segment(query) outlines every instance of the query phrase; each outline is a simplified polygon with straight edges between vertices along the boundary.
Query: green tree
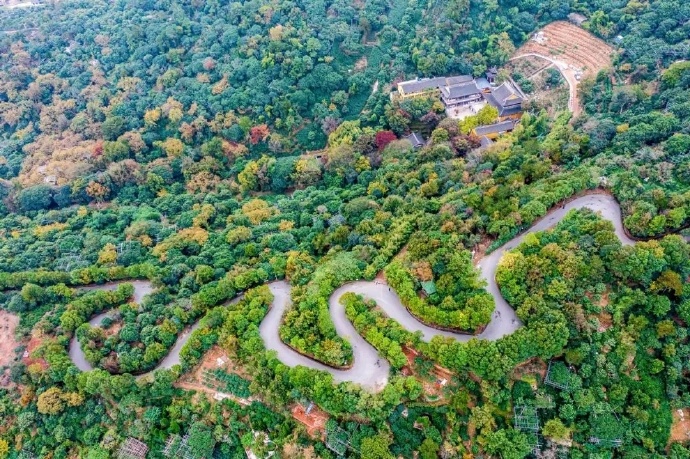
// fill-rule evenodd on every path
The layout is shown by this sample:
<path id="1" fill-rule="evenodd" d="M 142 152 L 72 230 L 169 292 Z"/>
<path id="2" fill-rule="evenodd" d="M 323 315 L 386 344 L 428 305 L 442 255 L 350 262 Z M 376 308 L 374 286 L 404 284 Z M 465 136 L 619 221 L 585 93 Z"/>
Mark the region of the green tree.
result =
<path id="1" fill-rule="evenodd" d="M 485 449 L 489 454 L 499 455 L 505 459 L 521 459 L 527 457 L 531 452 L 531 447 L 528 439 L 526 435 L 519 431 L 511 429 L 503 429 L 486 434 L 486 444 Z"/>
<path id="2" fill-rule="evenodd" d="M 120 116 L 108 116 L 101 126 L 101 129 L 104 139 L 109 140 L 116 140 L 119 136 L 125 132 L 126 128 L 126 123 L 125 119 Z"/>
<path id="3" fill-rule="evenodd" d="M 361 459 L 393 459 L 394 456 L 391 453 L 388 448 L 391 441 L 387 435 L 381 433 L 375 436 L 364 438 L 361 443 Z"/>
<path id="4" fill-rule="evenodd" d="M 52 202 L 52 189 L 47 185 L 38 185 L 21 190 L 18 194 L 17 198 L 20 208 L 25 211 L 34 211 L 49 208 Z"/>
<path id="5" fill-rule="evenodd" d="M 440 445 L 430 438 L 425 438 L 420 447 L 419 451 L 421 459 L 436 459 L 438 456 L 438 452 L 440 448 Z"/>
<path id="6" fill-rule="evenodd" d="M 570 436 L 570 429 L 565 426 L 559 418 L 555 418 L 547 421 L 544 425 L 542 432 L 545 437 L 550 438 L 556 440 L 567 440 Z"/>
<path id="7" fill-rule="evenodd" d="M 212 430 L 205 424 L 201 422 L 194 422 L 189 431 L 188 445 L 194 458 L 203 459 L 211 457 L 216 442 L 215 441 L 212 434 Z"/>

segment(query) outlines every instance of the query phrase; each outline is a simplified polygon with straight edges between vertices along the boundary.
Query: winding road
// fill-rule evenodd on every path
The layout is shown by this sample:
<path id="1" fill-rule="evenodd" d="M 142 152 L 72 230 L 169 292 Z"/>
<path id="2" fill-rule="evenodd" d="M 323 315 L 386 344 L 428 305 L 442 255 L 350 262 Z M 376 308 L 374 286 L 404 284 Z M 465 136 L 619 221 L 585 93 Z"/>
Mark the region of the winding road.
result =
<path id="1" fill-rule="evenodd" d="M 519 245 L 527 234 L 547 230 L 563 219 L 571 209 L 589 208 L 613 223 L 616 235 L 623 245 L 635 244 L 624 232 L 619 205 L 611 195 L 592 192 L 553 209 L 524 232 L 480 260 L 477 266 L 487 284 L 487 291 L 493 296 L 496 306 L 492 320 L 480 335 L 469 335 L 440 330 L 424 325 L 411 315 L 401 302 L 397 294 L 386 285 L 380 282 L 357 281 L 342 286 L 333 293 L 329 300 L 329 311 L 338 334 L 351 343 L 353 350 L 353 366 L 348 369 L 336 369 L 320 363 L 295 351 L 280 339 L 279 330 L 282 317 L 290 305 L 290 285 L 284 281 L 271 282 L 269 287 L 274 299 L 270 309 L 260 325 L 260 333 L 267 349 L 275 351 L 279 360 L 285 364 L 292 367 L 300 365 L 330 373 L 336 382 L 354 382 L 371 391 L 379 391 L 386 385 L 390 368 L 388 362 L 368 343 L 357 333 L 339 300 L 344 293 L 353 292 L 373 300 L 391 318 L 411 332 L 420 331 L 427 342 L 436 336 L 448 337 L 465 342 L 473 338 L 495 340 L 512 333 L 522 326 L 514 311 L 501 295 L 495 277 L 497 266 L 503 254 Z M 180 351 L 199 322 L 183 333 L 169 353 L 155 369 L 170 368 L 179 362 Z M 70 344 L 69 355 L 77 367 L 84 371 L 92 370 L 91 366 L 85 359 L 79 344 L 74 337 Z M 153 289 L 150 283 L 145 281 L 132 281 L 135 288 L 133 300 L 138 302 Z M 88 321 L 93 326 L 97 326 L 108 313 L 103 313 Z M 92 286 L 88 289 L 114 289 L 118 284 L 112 283 L 104 286 Z M 239 301 L 240 296 L 231 302 Z"/>

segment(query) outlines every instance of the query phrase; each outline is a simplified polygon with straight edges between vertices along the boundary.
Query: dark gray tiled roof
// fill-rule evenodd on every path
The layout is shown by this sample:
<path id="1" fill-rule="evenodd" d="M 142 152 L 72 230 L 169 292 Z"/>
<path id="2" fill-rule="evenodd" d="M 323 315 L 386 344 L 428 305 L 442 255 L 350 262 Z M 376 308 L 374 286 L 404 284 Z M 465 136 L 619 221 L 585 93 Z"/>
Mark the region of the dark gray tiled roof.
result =
<path id="1" fill-rule="evenodd" d="M 477 136 L 482 136 L 498 133 L 510 131 L 514 128 L 514 122 L 510 120 L 489 125 L 480 126 L 474 129 Z"/>
<path id="2" fill-rule="evenodd" d="M 507 105 L 504 101 L 497 100 L 495 91 L 488 94 L 484 94 L 484 97 L 489 104 L 498 109 L 499 113 L 499 116 L 509 116 L 518 113 L 522 111 L 522 99 L 518 95 L 516 99 L 507 101 Z"/>
<path id="3" fill-rule="evenodd" d="M 481 92 L 477 87 L 473 80 L 472 82 L 467 84 L 443 87 L 443 92 L 446 97 L 452 99 L 470 96 L 471 95 L 480 94 Z"/>
<path id="4" fill-rule="evenodd" d="M 524 110 L 522 110 L 522 105 L 520 104 L 516 104 L 518 105 L 507 106 L 509 107 L 504 107 L 499 110 L 499 116 L 503 117 L 505 116 L 509 116 L 520 113 Z"/>
<path id="5" fill-rule="evenodd" d="M 398 86 L 406 93 L 415 93 L 427 90 L 437 89 L 444 86 L 470 82 L 474 79 L 469 75 L 461 75 L 459 76 L 445 77 L 431 78 L 407 81 L 399 83 Z"/>
<path id="6" fill-rule="evenodd" d="M 500 111 L 501 107 L 499 103 L 497 102 L 492 93 L 486 93 L 488 94 L 484 94 L 484 97 L 487 102 L 488 103 L 496 108 Z"/>
<path id="7" fill-rule="evenodd" d="M 483 90 L 484 89 L 489 89 L 491 86 L 488 80 L 485 78 L 480 77 L 475 80 L 475 82 L 478 88 Z"/>
<path id="8" fill-rule="evenodd" d="M 467 83 L 473 81 L 473 77 L 470 75 L 462 75 L 458 76 L 455 76 L 446 78 L 446 85 L 454 85 L 458 84 Z"/>
<path id="9" fill-rule="evenodd" d="M 406 139 L 410 141 L 414 147 L 425 145 L 424 144 L 424 140 L 421 134 L 414 132 L 411 133 L 411 134 L 406 137 Z"/>
<path id="10" fill-rule="evenodd" d="M 520 97 L 507 82 L 502 84 L 491 92 L 497 102 L 504 106 L 522 102 Z"/>
<path id="11" fill-rule="evenodd" d="M 399 87 L 406 93 L 414 93 L 432 89 L 436 89 L 445 84 L 445 78 L 435 78 L 431 79 L 427 79 L 415 80 L 404 82 L 399 83 Z"/>

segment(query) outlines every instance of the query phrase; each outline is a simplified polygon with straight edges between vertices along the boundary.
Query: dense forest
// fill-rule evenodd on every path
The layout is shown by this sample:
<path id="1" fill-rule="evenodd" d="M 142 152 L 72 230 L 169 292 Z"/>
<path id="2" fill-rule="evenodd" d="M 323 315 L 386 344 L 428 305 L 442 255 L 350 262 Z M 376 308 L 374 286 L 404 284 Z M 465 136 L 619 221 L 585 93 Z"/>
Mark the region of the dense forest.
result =
<path id="1" fill-rule="evenodd" d="M 690 208 L 690 3 L 674 0 L 523 0 L 381 1 L 261 0 L 192 2 L 128 0 L 86 2 L 67 0 L 22 8 L 0 7 L 0 321 L 0 339 L 14 344 L 0 359 L 0 459 L 144 457 L 127 452 L 128 445 L 146 445 L 149 458 L 323 457 L 402 458 L 538 457 L 609 458 L 690 458 L 688 427 L 675 418 L 689 415 L 690 246 L 686 241 Z M 437 96 L 392 100 L 395 83 L 409 78 L 463 74 L 481 76 L 492 66 L 501 67 L 538 28 L 573 13 L 586 15 L 585 29 L 616 47 L 612 68 L 579 83 L 583 114 L 550 116 L 536 103 L 530 104 L 515 129 L 484 149 L 465 124 L 448 118 Z M 502 257 L 495 275 L 503 297 L 516 312 L 522 327 L 496 340 L 468 339 L 486 329 L 498 311 L 477 262 L 574 197 L 594 191 L 609 194 L 620 204 L 625 232 L 639 242 L 623 245 L 610 222 L 588 209 L 573 211 L 549 231 L 532 233 Z M 391 366 L 385 386 L 373 391 L 335 377 L 355 364 L 358 350 L 336 330 L 332 308 L 341 308 L 359 335 Z M 344 284 L 363 279 L 381 285 L 420 323 L 469 338 L 427 338 L 400 325 L 369 298 L 347 292 L 334 307 L 332 294 Z M 287 364 L 263 340 L 262 323 L 273 306 L 277 282 L 289 283 L 291 304 L 279 323 L 280 342 L 327 370 Z M 294 414 L 295 406 L 310 406 L 328 419 L 316 435 Z M 71 353 L 75 342 L 92 371 L 80 371 Z M 158 367 L 183 338 L 177 365 Z M 420 131 L 429 142 L 416 150 L 404 136 Z M 150 284 L 152 292 L 138 300 L 135 282 Z"/>

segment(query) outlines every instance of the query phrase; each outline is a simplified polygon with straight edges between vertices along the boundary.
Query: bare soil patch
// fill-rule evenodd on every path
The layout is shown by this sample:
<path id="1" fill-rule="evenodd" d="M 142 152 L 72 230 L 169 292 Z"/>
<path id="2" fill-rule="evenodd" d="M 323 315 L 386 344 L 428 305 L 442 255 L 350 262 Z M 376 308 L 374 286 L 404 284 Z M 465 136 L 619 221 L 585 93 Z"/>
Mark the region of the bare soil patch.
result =
<path id="1" fill-rule="evenodd" d="M 475 249 L 472 250 L 472 260 L 475 266 L 481 261 L 486 254 L 486 251 L 493 241 L 489 238 L 485 238 L 477 245 Z"/>
<path id="2" fill-rule="evenodd" d="M 19 323 L 19 317 L 1 309 L 0 312 L 0 367 L 12 364 L 15 360 L 15 350 L 20 344 L 15 337 L 15 332 Z"/>
<path id="3" fill-rule="evenodd" d="M 588 293 L 586 295 L 595 305 L 599 307 L 599 313 L 589 317 L 596 317 L 599 323 L 597 331 L 601 333 L 607 331 L 613 324 L 613 319 L 612 314 L 606 312 L 606 309 L 609 304 L 610 300 L 609 296 L 610 292 L 608 289 L 603 293 L 595 300 L 596 297 L 592 294 Z"/>
<path id="4" fill-rule="evenodd" d="M 226 371 L 236 374 L 246 379 L 252 379 L 252 375 L 249 374 L 246 369 L 235 362 L 230 356 L 227 351 L 216 345 L 211 348 L 204 356 L 201 361 L 190 374 L 185 375 L 181 379 L 187 380 L 188 376 L 192 377 L 197 381 L 201 381 L 204 370 L 213 370 L 218 368 L 222 368 Z"/>
<path id="5" fill-rule="evenodd" d="M 34 331 L 29 341 L 23 358 L 23 362 L 27 367 L 33 365 L 39 365 L 44 371 L 48 369 L 49 365 L 43 358 L 34 356 L 34 353 L 39 346 L 43 343 L 44 338 L 39 333 Z"/>
<path id="6" fill-rule="evenodd" d="M 255 398 L 243 399 L 233 395 L 220 392 L 215 389 L 203 384 L 203 376 L 205 371 L 211 371 L 220 368 L 227 372 L 236 374 L 246 379 L 253 379 L 246 369 L 238 365 L 232 360 L 227 352 L 218 346 L 214 346 L 206 353 L 199 364 L 190 372 L 183 375 L 174 385 L 180 389 L 197 391 L 205 394 L 209 397 L 217 400 L 225 398 L 229 398 L 240 404 L 247 405 Z"/>
<path id="7" fill-rule="evenodd" d="M 302 406 L 301 404 L 296 404 L 291 410 L 292 417 L 299 422 L 305 425 L 308 433 L 311 437 L 321 439 L 325 438 L 325 426 L 329 418 L 328 414 L 320 409 L 316 406 L 312 404 L 311 408 Z M 309 408 L 309 413 L 306 412 Z"/>
<path id="8" fill-rule="evenodd" d="M 613 324 L 613 319 L 611 314 L 605 312 L 601 312 L 597 317 L 599 322 L 598 332 L 602 333 L 603 332 L 607 331 Z"/>
<path id="9" fill-rule="evenodd" d="M 513 61 L 509 61 L 506 65 L 506 68 L 512 73 L 519 73 L 528 78 L 530 78 L 547 68 L 553 66 L 553 64 L 536 56 L 527 56 L 521 59 Z"/>
<path id="10" fill-rule="evenodd" d="M 537 33 L 544 39 L 538 41 L 531 39 L 516 51 L 515 56 L 529 53 L 542 54 L 563 62 L 582 71 L 584 77 L 593 76 L 600 70 L 611 67 L 613 48 L 605 42 L 587 31 L 569 22 L 563 21 L 554 21 L 543 28 Z"/>
<path id="11" fill-rule="evenodd" d="M 669 443 L 678 442 L 685 442 L 690 440 L 690 408 L 686 408 L 681 410 L 680 409 L 672 411 L 672 416 L 673 420 L 670 434 Z"/>
<path id="12" fill-rule="evenodd" d="M 435 363 L 430 370 L 429 377 L 425 377 L 416 370 L 415 358 L 421 355 L 417 351 L 404 345 L 402 349 L 409 363 L 401 369 L 401 373 L 406 376 L 413 376 L 422 384 L 424 397 L 427 402 L 441 404 L 446 401 L 446 390 L 454 375 L 453 372 Z"/>
<path id="13" fill-rule="evenodd" d="M 514 369 L 511 376 L 515 380 L 528 380 L 538 376 L 538 381 L 544 381 L 547 371 L 547 363 L 538 358 L 531 358 L 517 365 Z"/>
<path id="14" fill-rule="evenodd" d="M 525 58 L 531 59 L 541 56 L 545 67 L 550 60 L 568 82 L 569 90 L 568 108 L 573 112 L 574 117 L 578 116 L 581 110 L 577 92 L 577 87 L 581 79 L 595 76 L 601 70 L 611 67 L 612 62 L 613 48 L 605 42 L 583 29 L 565 21 L 556 21 L 546 26 L 539 31 L 526 43 L 515 52 L 513 60 Z M 534 54 L 539 56 L 530 56 Z"/>
<path id="15" fill-rule="evenodd" d="M 366 69 L 368 65 L 368 61 L 366 56 L 364 56 L 361 58 L 355 63 L 354 68 L 355 71 L 362 71 Z"/>
<path id="16" fill-rule="evenodd" d="M 119 333 L 123 326 L 123 322 L 121 321 L 116 321 L 118 322 L 114 322 L 111 326 L 107 328 L 101 327 L 104 333 L 106 338 L 109 337 L 117 335 Z"/>

